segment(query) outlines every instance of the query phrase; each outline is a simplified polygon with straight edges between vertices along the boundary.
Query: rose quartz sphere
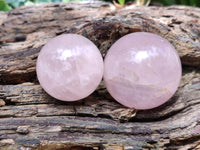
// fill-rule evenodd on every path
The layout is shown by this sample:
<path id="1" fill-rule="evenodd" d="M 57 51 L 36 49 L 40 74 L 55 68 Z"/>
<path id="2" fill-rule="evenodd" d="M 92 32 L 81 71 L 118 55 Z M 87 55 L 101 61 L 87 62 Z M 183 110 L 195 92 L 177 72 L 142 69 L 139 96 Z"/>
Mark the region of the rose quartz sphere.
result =
<path id="1" fill-rule="evenodd" d="M 131 108 L 140 109 L 150 109 L 158 106 L 164 103 L 171 98 L 177 89 L 179 85 L 181 77 L 182 71 L 180 59 L 174 47 L 165 39 L 157 35 L 151 33 L 141 32 L 132 33 L 125 36 L 116 41 L 109 50 L 105 58 L 104 65 L 104 81 L 108 91 L 115 100 L 124 105 Z"/>
<path id="2" fill-rule="evenodd" d="M 36 70 L 38 79 L 41 85 L 46 92 L 53 97 L 60 100 L 67 101 L 74 101 L 82 99 L 86 97 L 92 93 L 97 87 L 102 79 L 103 73 L 103 60 L 101 55 L 97 47 L 89 40 L 82 36 L 74 34 L 63 34 L 52 39 L 43 47 L 38 57 L 37 61 Z"/>

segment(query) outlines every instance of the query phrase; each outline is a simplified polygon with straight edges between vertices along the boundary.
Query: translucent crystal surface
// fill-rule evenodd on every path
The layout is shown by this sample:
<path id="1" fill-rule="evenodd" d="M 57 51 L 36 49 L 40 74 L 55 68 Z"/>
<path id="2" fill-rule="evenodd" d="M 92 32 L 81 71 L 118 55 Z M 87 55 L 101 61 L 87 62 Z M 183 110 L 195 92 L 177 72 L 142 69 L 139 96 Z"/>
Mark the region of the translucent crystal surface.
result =
<path id="1" fill-rule="evenodd" d="M 104 67 L 104 79 L 107 89 L 114 99 L 115 99 L 120 103 L 128 107 L 138 109 L 150 109 L 158 106 L 164 103 L 171 98 L 177 89 L 179 85 L 180 80 L 182 71 L 180 59 L 174 47 L 165 39 L 157 35 L 151 33 L 143 32 L 137 32 L 125 36 L 116 41 L 109 50 L 105 58 Z"/>
<path id="2" fill-rule="evenodd" d="M 102 78 L 103 74 L 103 60 L 101 55 L 97 47 L 89 40 L 82 36 L 74 34 L 63 34 L 52 39 L 43 47 L 38 57 L 36 68 L 37 74 L 38 79 L 41 85 L 46 92 L 57 99 L 65 101 L 73 101 L 81 99 L 86 97 L 92 93 L 96 89 Z"/>

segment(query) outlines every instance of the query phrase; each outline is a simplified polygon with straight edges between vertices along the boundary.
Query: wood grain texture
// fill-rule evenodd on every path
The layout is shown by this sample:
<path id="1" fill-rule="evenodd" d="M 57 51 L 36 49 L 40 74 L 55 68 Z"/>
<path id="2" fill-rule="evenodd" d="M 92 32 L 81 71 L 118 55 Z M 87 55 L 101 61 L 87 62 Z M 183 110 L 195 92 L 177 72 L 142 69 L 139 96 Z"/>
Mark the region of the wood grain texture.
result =
<path id="1" fill-rule="evenodd" d="M 160 7 L 145 7 L 127 6 L 116 10 L 112 4 L 98 1 L 93 3 L 83 2 L 58 3 L 54 4 L 41 4 L 33 6 L 27 6 L 7 12 L 0 12 L 0 149 L 5 150 L 35 149 L 40 150 L 46 149 L 51 150 L 124 150 L 147 149 L 200 149 L 200 38 L 200 8 L 182 6 Z M 65 33 L 78 33 L 88 38 L 98 46 L 103 57 L 111 45 L 118 39 L 124 35 L 138 31 L 145 31 L 158 34 L 167 39 L 176 47 L 183 65 L 183 73 L 181 83 L 179 88 L 175 95 L 165 104 L 152 110 L 138 111 L 126 108 L 114 101 L 107 91 L 102 82 L 95 92 L 87 98 L 77 102 L 66 102 L 58 101 L 46 94 L 38 83 L 35 71 L 35 65 L 38 54 L 42 46 L 50 39 L 58 35 Z"/>

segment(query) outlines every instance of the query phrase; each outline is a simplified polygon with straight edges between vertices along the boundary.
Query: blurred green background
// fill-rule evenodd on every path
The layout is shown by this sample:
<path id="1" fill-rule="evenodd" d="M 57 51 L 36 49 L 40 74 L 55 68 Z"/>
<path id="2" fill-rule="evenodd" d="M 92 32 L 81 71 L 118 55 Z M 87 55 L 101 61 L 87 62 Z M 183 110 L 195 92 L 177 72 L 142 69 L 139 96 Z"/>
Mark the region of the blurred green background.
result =
<path id="1" fill-rule="evenodd" d="M 25 5 L 30 5 L 40 3 L 58 2 L 65 2 L 74 1 L 72 0 L 0 0 L 0 11 L 8 11 L 15 8 Z M 156 3 L 154 2 L 161 4 L 165 6 L 174 5 L 184 5 L 200 7 L 200 0 L 151 0 L 151 3 Z M 115 0 L 118 2 L 123 5 L 125 3 L 128 1 L 132 1 L 130 0 Z M 103 0 L 106 1 L 111 1 L 112 3 L 112 0 Z M 134 0 L 137 1 L 143 1 L 141 0 Z M 75 0 L 78 1 L 82 1 L 80 0 Z"/>

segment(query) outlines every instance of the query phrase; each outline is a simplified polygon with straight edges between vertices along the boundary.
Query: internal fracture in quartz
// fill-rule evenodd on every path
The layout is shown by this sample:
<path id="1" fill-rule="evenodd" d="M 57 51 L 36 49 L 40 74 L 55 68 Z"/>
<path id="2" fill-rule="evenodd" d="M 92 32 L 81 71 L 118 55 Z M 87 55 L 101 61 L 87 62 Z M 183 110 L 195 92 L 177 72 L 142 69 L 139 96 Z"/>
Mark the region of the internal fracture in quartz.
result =
<path id="1" fill-rule="evenodd" d="M 151 33 L 143 32 L 139 32 L 135 33 L 132 33 L 125 36 L 116 41 L 109 50 L 105 58 L 104 65 L 104 81 L 108 91 L 114 99 L 115 99 L 120 103 L 128 107 L 138 109 L 150 109 L 158 106 L 164 103 L 171 98 L 177 89 L 179 85 L 181 77 L 182 71 L 180 59 L 174 47 L 165 39 L 157 35 Z"/>
<path id="2" fill-rule="evenodd" d="M 43 88 L 48 94 L 57 99 L 65 101 L 72 101 L 79 100 L 86 97 L 92 93 L 97 87 L 102 79 L 103 73 L 103 60 L 101 55 L 97 47 L 89 40 L 82 36 L 74 34 L 63 34 L 52 39 L 43 47 L 38 57 L 36 68 L 37 76 L 40 83 Z"/>

